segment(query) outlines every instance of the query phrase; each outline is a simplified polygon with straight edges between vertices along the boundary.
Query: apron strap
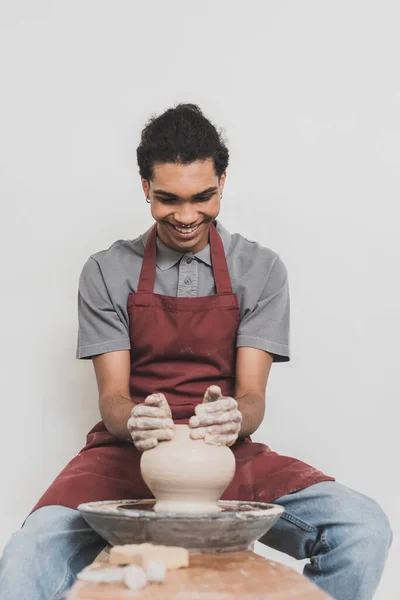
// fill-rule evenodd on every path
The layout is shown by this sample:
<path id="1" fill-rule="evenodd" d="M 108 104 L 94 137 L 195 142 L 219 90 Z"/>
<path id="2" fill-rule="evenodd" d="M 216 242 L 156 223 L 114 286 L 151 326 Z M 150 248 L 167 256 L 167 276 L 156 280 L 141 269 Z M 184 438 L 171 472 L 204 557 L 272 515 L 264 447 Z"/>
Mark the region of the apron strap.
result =
<path id="1" fill-rule="evenodd" d="M 213 272 L 216 290 L 217 294 L 232 294 L 232 287 L 224 248 L 221 237 L 217 231 L 215 223 L 210 228 L 210 248 Z"/>
<path id="2" fill-rule="evenodd" d="M 139 280 L 137 292 L 153 293 L 154 289 L 156 273 L 156 247 L 157 225 L 156 223 L 152 228 L 149 234 L 145 248 Z"/>
<path id="3" fill-rule="evenodd" d="M 221 238 L 216 229 L 215 225 L 210 227 L 210 249 L 213 272 L 216 290 L 217 294 L 232 294 L 232 288 L 223 244 Z M 146 293 L 153 293 L 154 289 L 156 273 L 156 256 L 157 248 L 156 244 L 157 230 L 157 224 L 155 224 L 150 231 L 145 248 L 139 280 L 137 292 Z"/>

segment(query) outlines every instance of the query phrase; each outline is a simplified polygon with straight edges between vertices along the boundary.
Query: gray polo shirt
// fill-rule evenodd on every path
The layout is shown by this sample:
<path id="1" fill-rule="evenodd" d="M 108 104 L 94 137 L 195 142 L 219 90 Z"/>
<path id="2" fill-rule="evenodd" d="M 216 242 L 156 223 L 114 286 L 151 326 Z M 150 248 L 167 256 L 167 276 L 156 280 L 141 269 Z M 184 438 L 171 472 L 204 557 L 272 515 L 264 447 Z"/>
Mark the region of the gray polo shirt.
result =
<path id="1" fill-rule="evenodd" d="M 233 289 L 239 300 L 241 318 L 236 345 L 260 349 L 273 355 L 274 361 L 289 361 L 289 291 L 286 267 L 280 257 L 273 251 L 245 238 L 239 234 L 231 234 L 217 221 L 217 229 L 222 239 Z M 77 358 L 86 359 L 107 352 L 130 349 L 129 328 L 127 306 L 128 294 L 137 290 L 145 245 L 150 229 L 134 240 L 119 240 L 106 250 L 92 254 L 84 266 L 79 281 L 78 304 L 79 325 Z M 155 293 L 171 296 L 188 297 L 207 296 L 215 293 L 209 245 L 196 254 L 178 252 L 166 246 L 157 237 L 157 261 Z"/>

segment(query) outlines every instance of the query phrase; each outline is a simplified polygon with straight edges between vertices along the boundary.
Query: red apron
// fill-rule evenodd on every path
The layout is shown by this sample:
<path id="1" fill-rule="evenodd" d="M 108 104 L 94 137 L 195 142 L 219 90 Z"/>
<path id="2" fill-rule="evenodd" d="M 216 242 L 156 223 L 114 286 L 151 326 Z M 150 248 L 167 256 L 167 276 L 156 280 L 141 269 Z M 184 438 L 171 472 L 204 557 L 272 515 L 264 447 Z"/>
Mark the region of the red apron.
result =
<path id="1" fill-rule="evenodd" d="M 154 293 L 156 270 L 156 242 L 157 230 L 155 225 L 148 237 L 137 292 L 129 294 L 128 305 L 131 351 L 130 393 L 134 403 L 143 402 L 148 395 L 155 392 L 164 392 L 170 405 L 174 422 L 187 423 L 197 404 L 201 403 L 206 388 L 212 384 L 220 386 L 224 396 L 235 396 L 236 339 L 240 316 L 237 294 L 233 294 L 222 241 L 214 226 L 210 227 L 210 247 L 216 291 L 215 295 L 193 298 L 164 296 Z M 101 421 L 88 433 L 86 445 L 58 476 L 32 510 L 49 505 L 61 505 L 73 508 L 84 502 L 107 500 L 152 498 L 152 494 L 143 481 L 140 472 L 140 453 L 131 443 L 119 440 L 112 436 Z M 333 479 L 301 461 L 276 454 L 265 445 L 247 440 L 238 440 L 232 448 L 236 459 L 237 468 L 234 480 L 223 495 L 223 499 L 270 502 L 284 495 L 307 487 L 318 482 Z"/>

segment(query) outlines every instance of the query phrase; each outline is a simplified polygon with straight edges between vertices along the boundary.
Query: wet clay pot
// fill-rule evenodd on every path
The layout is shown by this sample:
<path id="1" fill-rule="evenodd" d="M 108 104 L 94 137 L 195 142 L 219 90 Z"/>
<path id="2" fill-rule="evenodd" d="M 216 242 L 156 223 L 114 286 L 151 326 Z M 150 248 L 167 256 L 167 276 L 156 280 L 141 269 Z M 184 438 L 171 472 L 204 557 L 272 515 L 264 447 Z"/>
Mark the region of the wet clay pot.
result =
<path id="1" fill-rule="evenodd" d="M 144 480 L 156 499 L 154 510 L 158 512 L 189 513 L 215 513 L 220 511 L 217 502 L 232 480 L 235 472 L 235 459 L 231 450 L 225 446 L 214 446 L 206 443 L 202 440 L 191 440 L 190 435 L 190 429 L 188 425 L 175 425 L 175 436 L 173 440 L 160 442 L 155 448 L 145 451 L 141 458 L 141 473 Z"/>

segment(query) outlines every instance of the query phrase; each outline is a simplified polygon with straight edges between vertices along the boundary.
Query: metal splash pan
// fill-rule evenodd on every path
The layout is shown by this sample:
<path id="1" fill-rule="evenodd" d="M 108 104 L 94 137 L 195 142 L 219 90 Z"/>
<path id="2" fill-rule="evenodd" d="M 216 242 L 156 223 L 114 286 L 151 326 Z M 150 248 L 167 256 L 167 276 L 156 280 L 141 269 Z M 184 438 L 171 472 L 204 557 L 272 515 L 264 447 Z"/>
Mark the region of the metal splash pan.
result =
<path id="1" fill-rule="evenodd" d="M 221 511 L 217 513 L 194 514 L 184 513 L 156 513 L 153 509 L 156 500 L 134 500 L 92 502 L 79 505 L 78 509 L 89 525 L 111 545 L 150 543 L 171 546 L 183 546 L 193 553 L 208 553 L 247 550 L 256 541 L 266 534 L 285 511 L 280 505 L 255 502 L 231 501 L 218 501 Z"/>

